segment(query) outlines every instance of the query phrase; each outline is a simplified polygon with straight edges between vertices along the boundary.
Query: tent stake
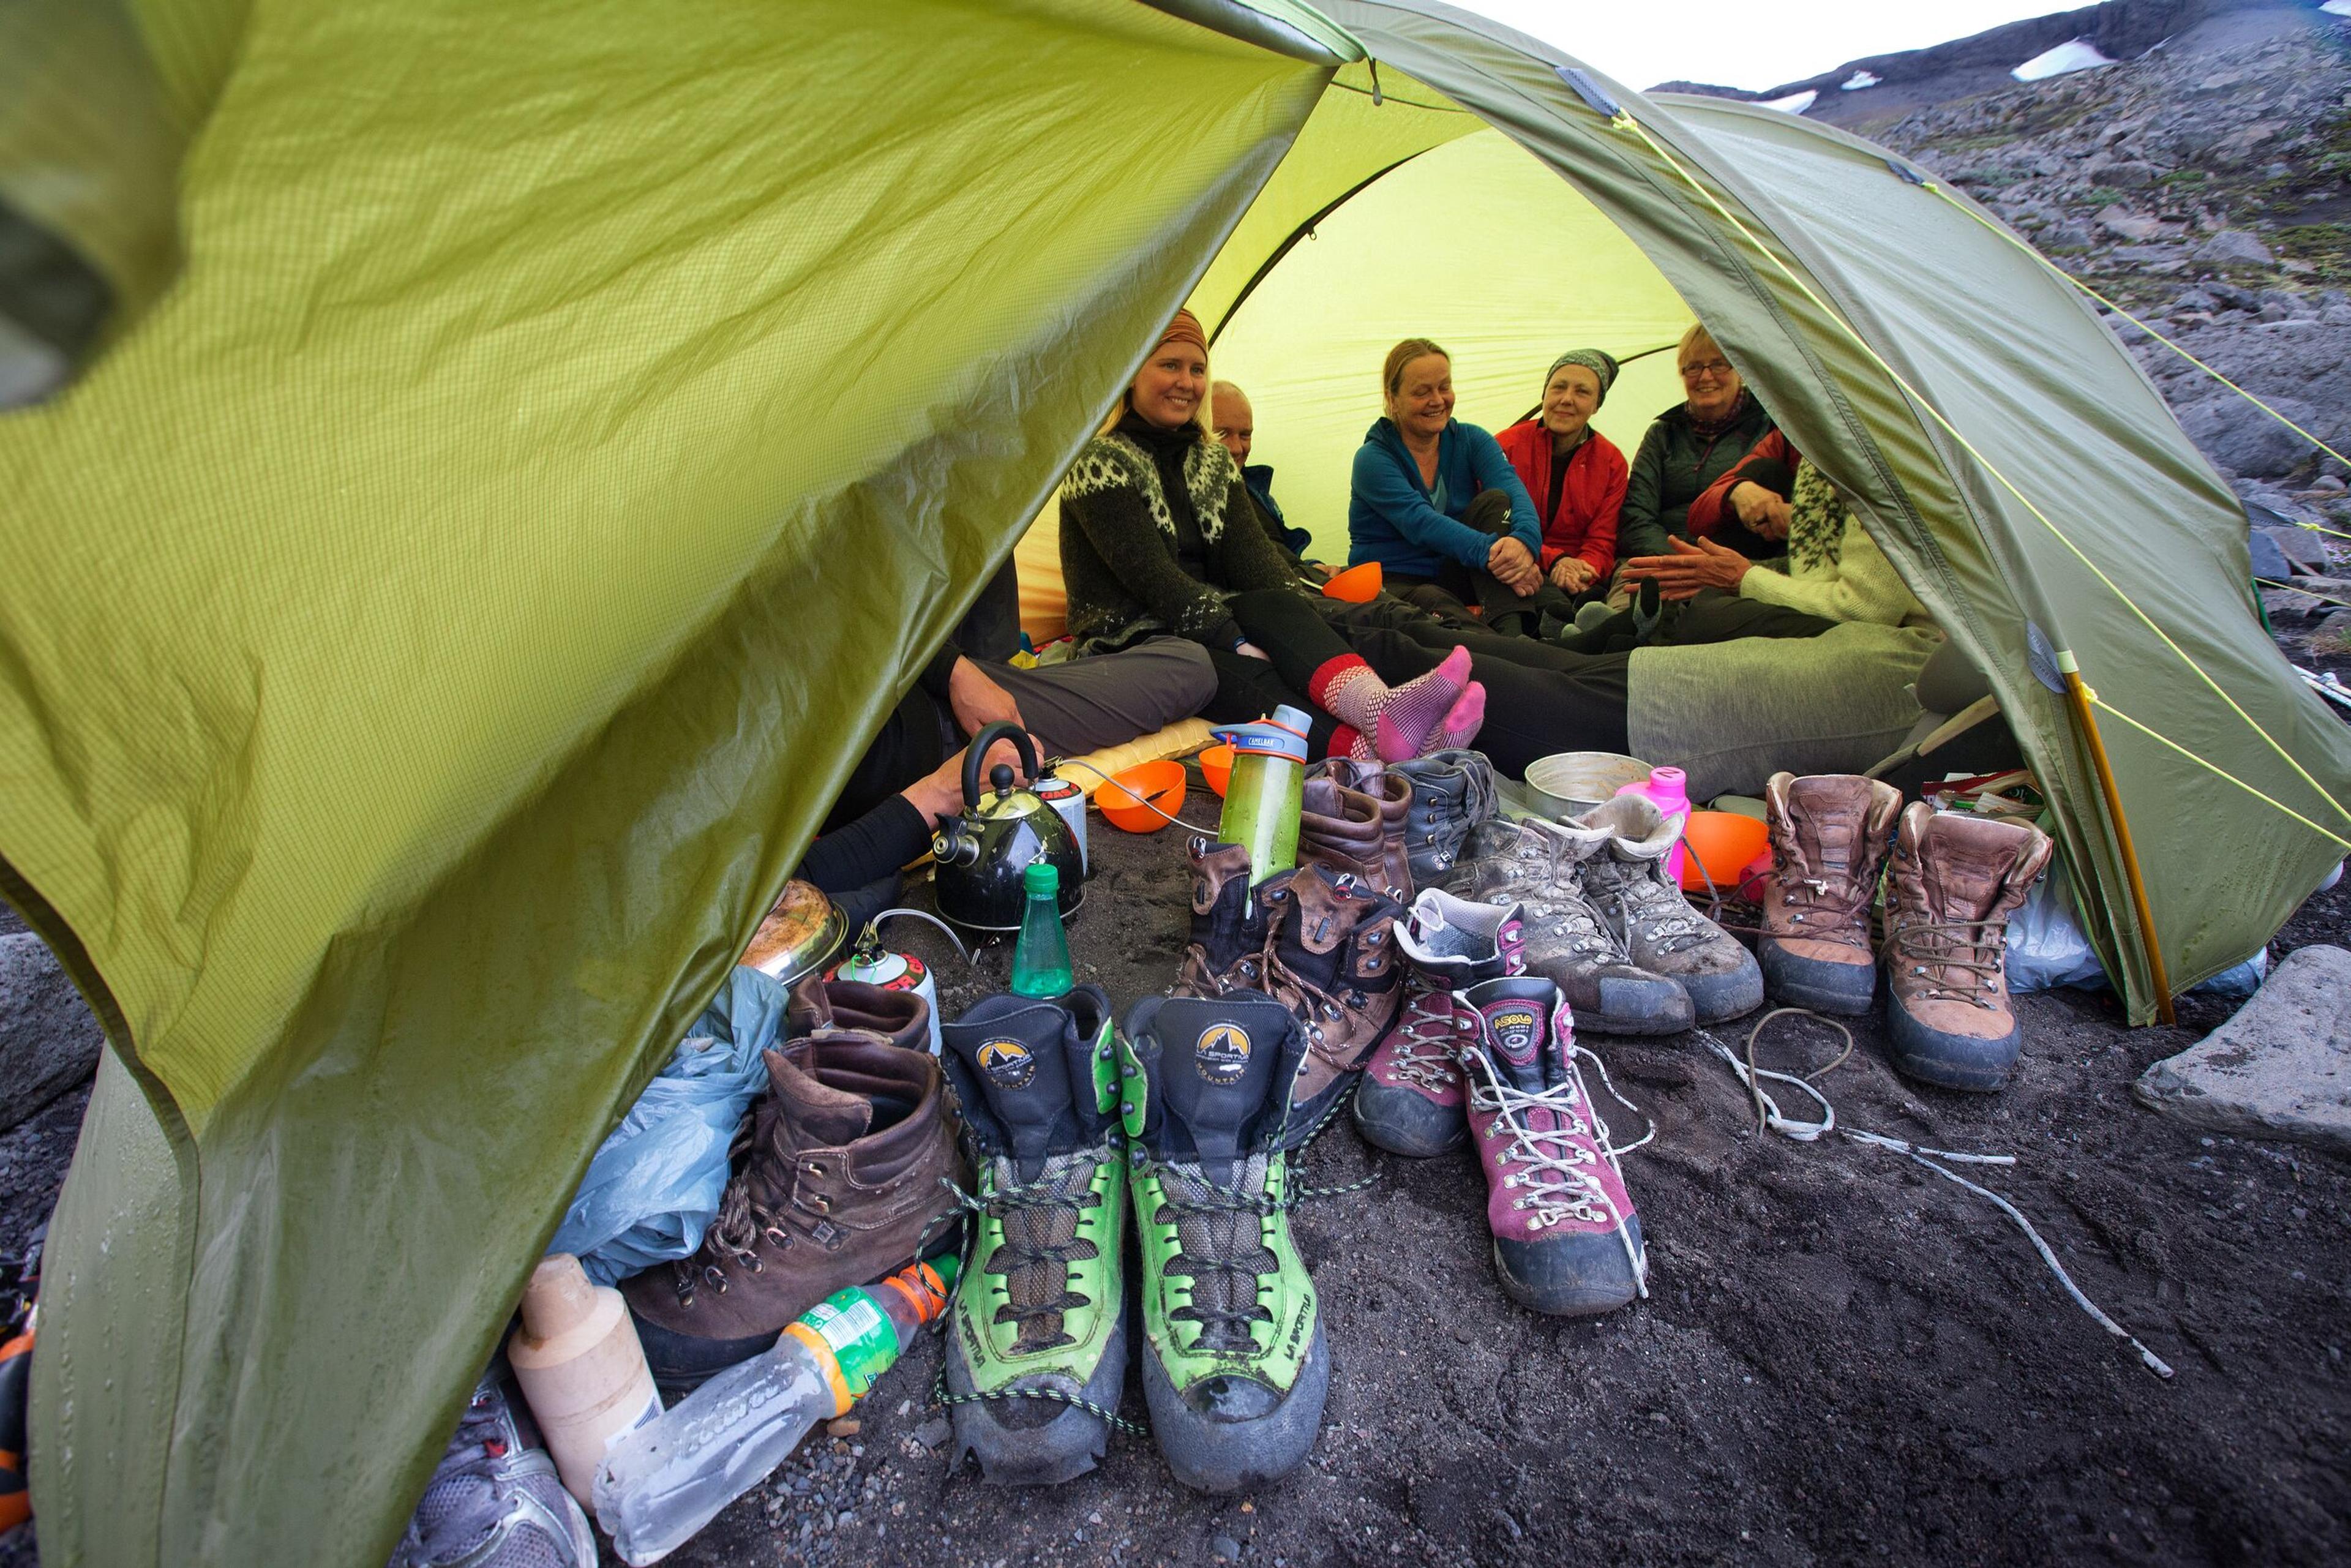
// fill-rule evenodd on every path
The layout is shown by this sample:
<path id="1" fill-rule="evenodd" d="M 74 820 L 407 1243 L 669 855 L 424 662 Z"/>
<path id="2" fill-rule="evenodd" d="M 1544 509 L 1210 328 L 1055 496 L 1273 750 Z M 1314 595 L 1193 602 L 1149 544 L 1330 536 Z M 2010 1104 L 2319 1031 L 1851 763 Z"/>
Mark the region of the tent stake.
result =
<path id="1" fill-rule="evenodd" d="M 2069 649 L 2057 650 L 2054 657 L 2064 679 L 2066 696 L 2091 757 L 2121 854 L 2158 1000 L 2158 1018 L 2162 1024 L 2172 1025 L 2178 1020 L 2139 862 L 2111 768 L 2090 703 L 2088 691 Z"/>

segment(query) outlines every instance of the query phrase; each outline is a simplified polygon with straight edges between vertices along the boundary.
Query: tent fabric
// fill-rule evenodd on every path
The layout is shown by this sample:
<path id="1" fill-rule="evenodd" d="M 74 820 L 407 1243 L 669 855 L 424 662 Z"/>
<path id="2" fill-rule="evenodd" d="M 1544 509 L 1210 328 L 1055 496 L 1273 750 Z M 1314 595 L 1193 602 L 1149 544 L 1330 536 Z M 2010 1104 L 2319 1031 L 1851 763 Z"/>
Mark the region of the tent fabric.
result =
<path id="1" fill-rule="evenodd" d="M 381 1563 L 588 1157 L 726 973 L 890 702 L 1008 550 L 1175 307 L 1189 296 L 1248 353 L 1254 301 L 1345 229 L 1344 202 L 1447 152 L 1514 179 L 1491 127 L 1573 195 L 1510 240 L 1536 247 L 1586 207 L 1621 232 L 1618 282 L 1663 325 L 1665 286 L 1711 328 L 1799 444 L 1855 494 L 1906 580 L 1989 674 L 2044 780 L 2103 955 L 2139 1019 L 2154 1006 L 2112 832 L 2063 707 L 2025 673 L 2028 622 L 2073 652 L 2106 701 L 2335 831 L 2346 821 L 2002 486 L 2012 482 L 2337 800 L 2351 779 L 2346 736 L 2260 633 L 2230 499 L 2113 340 L 2055 278 L 1841 132 L 1707 100 L 1648 101 L 1501 27 L 1434 5 L 1064 0 L 461 7 L 444 0 L 147 0 L 134 14 L 180 162 L 176 280 L 65 396 L 1 418 L 0 890 L 49 939 L 99 1011 L 111 1046 L 52 1234 L 31 1466 L 45 1557 L 57 1563 Z M 2107 729 L 2176 988 L 2243 957 L 2320 877 L 2336 845 L 2119 724 Z M 0 200 L 21 194 L 23 125 L 0 122 Z M 1557 350 L 1478 337 L 1479 377 Z M 1285 400 L 1326 370 L 1268 358 L 1256 372 Z M 1328 385 L 1372 379 L 1353 343 Z"/>

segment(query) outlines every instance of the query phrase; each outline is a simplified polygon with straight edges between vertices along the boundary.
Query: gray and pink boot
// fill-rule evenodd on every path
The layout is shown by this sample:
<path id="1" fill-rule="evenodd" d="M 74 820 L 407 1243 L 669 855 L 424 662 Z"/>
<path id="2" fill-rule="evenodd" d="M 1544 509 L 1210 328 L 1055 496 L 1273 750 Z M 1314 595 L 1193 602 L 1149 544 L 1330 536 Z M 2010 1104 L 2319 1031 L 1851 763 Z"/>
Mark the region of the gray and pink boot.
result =
<path id="1" fill-rule="evenodd" d="M 1465 1090 L 1456 1053 L 1475 1039 L 1475 1019 L 1459 1005 L 1457 994 L 1479 981 L 1523 973 L 1524 939 L 1518 904 L 1477 904 L 1432 888 L 1420 894 L 1397 928 L 1397 946 L 1408 960 L 1411 975 L 1402 1015 L 1368 1059 L 1353 1101 L 1353 1114 L 1361 1135 L 1380 1149 L 1412 1157 L 1431 1157 L 1459 1146 L 1468 1135 Z"/>
<path id="2" fill-rule="evenodd" d="M 1574 1044 L 1571 1010 L 1554 984 L 1539 977 L 1487 980 L 1462 993 L 1458 1001 L 1476 1019 L 1477 1038 L 1463 1050 L 1461 1063 L 1468 1102 L 1467 1117 L 1487 1179 L 1493 1257 L 1507 1295 L 1524 1307 L 1551 1315 L 1589 1316 L 1605 1313 L 1646 1294 L 1646 1256 L 1638 1220 L 1616 1159 L 1619 1151 L 1587 1092 L 1577 1058 L 1589 1058 L 1606 1083 L 1597 1058 Z"/>

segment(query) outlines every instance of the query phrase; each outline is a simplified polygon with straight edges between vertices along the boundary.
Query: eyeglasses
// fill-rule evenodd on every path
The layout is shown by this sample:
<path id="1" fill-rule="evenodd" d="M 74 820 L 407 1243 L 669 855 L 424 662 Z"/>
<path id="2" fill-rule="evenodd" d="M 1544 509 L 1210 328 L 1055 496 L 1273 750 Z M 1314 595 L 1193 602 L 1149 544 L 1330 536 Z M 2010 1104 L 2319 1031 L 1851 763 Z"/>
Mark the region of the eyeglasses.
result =
<path id="1" fill-rule="evenodd" d="M 1697 380 L 1708 374 L 1718 378 L 1729 376 L 1734 372 L 1734 368 L 1725 361 L 1717 359 L 1711 361 L 1682 365 L 1679 369 L 1679 373 L 1684 380 Z"/>

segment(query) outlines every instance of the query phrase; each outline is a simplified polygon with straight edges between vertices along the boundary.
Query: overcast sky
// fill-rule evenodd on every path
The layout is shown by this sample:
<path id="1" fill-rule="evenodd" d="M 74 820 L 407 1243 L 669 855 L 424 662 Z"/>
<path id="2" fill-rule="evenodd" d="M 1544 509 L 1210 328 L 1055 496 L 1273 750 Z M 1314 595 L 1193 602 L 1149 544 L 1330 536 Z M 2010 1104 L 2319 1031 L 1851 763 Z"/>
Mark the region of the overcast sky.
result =
<path id="1" fill-rule="evenodd" d="M 1635 89 L 1677 78 L 1759 90 L 1818 74 L 1855 57 L 1907 50 L 1964 37 L 2011 21 L 2074 8 L 2062 0 L 1450 0 L 1451 4 L 1499 19 L 1565 50 Z"/>

